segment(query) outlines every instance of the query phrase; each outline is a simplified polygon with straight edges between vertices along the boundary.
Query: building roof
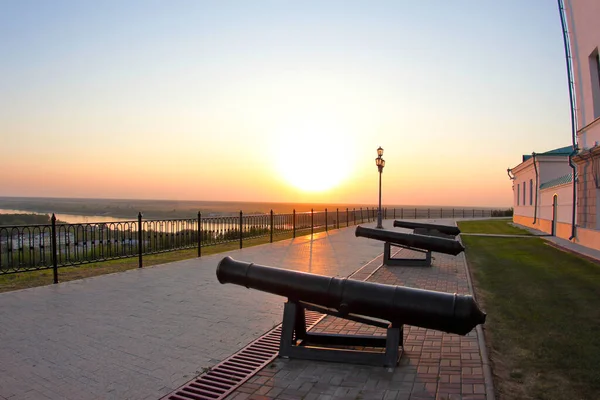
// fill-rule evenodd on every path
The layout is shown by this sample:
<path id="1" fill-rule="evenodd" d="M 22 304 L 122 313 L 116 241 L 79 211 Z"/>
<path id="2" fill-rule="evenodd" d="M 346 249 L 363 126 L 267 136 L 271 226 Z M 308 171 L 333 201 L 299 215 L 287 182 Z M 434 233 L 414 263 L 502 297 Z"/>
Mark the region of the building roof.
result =
<path id="1" fill-rule="evenodd" d="M 565 184 L 573 182 L 572 181 L 572 173 L 569 173 L 569 174 L 556 178 L 541 184 L 540 186 L 540 190 L 546 189 Z"/>
<path id="2" fill-rule="evenodd" d="M 573 150 L 573 146 L 566 146 L 560 148 L 554 149 L 546 152 L 540 153 L 536 153 L 536 157 L 553 156 L 567 156 L 571 154 Z M 522 161 L 524 162 L 532 157 L 531 153 L 530 155 L 523 155 Z"/>

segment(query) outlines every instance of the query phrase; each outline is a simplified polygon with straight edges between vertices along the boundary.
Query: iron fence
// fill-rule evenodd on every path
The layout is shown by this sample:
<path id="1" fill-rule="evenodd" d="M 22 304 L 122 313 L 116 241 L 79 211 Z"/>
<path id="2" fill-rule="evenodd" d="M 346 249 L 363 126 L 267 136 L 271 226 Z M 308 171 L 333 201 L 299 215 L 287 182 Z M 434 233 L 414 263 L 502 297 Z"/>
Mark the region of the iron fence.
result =
<path id="1" fill-rule="evenodd" d="M 52 215 L 51 224 L 8 226 L 0 226 L 0 275 L 53 268 L 54 281 L 58 283 L 58 268 L 119 259 L 138 257 L 139 268 L 143 267 L 143 255 L 147 255 L 186 249 L 197 248 L 197 257 L 201 256 L 202 248 L 232 242 L 239 242 L 239 248 L 243 247 L 244 240 L 268 237 L 270 242 L 282 236 L 288 237 L 346 227 L 377 220 L 377 209 L 366 207 L 304 212 L 281 214 L 274 213 L 245 215 L 241 210 L 238 215 L 203 217 L 200 212 L 192 219 L 144 220 L 140 212 L 137 220 L 113 222 L 65 224 L 56 222 L 56 217 Z M 382 219 L 418 219 L 486 217 L 499 216 L 498 212 L 487 209 L 419 208 L 383 208 Z"/>

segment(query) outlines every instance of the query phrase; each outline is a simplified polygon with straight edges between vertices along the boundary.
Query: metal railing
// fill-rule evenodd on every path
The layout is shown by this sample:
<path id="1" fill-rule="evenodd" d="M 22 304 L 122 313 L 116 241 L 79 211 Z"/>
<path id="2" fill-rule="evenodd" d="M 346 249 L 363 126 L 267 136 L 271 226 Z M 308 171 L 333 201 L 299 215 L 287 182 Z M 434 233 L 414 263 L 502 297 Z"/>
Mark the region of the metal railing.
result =
<path id="1" fill-rule="evenodd" d="M 244 240 L 268 237 L 270 242 L 281 236 L 292 237 L 346 227 L 377 220 L 377 209 L 366 207 L 304 212 L 294 212 L 287 214 L 261 214 L 245 215 L 240 210 L 239 215 L 202 217 L 201 213 L 191 219 L 145 220 L 139 212 L 137 220 L 113 222 L 65 224 L 56 222 L 56 217 L 52 215 L 51 224 L 0 226 L 0 275 L 38 270 L 53 269 L 54 283 L 58 283 L 58 268 L 119 259 L 138 257 L 138 267 L 143 267 L 143 255 L 147 255 L 186 249 L 197 248 L 197 256 L 200 257 L 204 247 L 239 241 L 239 248 L 243 247 Z M 430 209 L 409 208 L 391 209 L 383 208 L 382 219 L 413 219 L 491 217 L 496 212 L 488 209 L 458 209 L 446 208 Z"/>

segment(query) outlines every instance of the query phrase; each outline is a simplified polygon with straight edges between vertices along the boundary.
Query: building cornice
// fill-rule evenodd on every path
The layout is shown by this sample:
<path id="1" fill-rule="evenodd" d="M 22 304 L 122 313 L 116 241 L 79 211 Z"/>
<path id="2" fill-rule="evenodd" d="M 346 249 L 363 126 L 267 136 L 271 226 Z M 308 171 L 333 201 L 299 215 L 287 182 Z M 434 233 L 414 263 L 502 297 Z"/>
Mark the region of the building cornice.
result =
<path id="1" fill-rule="evenodd" d="M 568 163 L 568 156 L 563 156 L 565 155 L 560 156 L 548 155 L 540 156 L 542 155 L 536 155 L 536 160 L 539 165 L 545 162 L 563 162 Z M 533 166 L 533 156 L 525 161 L 510 169 L 514 173 L 519 173 Z"/>
<path id="2" fill-rule="evenodd" d="M 578 130 L 577 131 L 577 135 L 585 133 L 585 131 L 586 131 L 597 125 L 600 125 L 600 116 Z"/>
<path id="3" fill-rule="evenodd" d="M 600 146 L 595 146 L 589 149 L 581 150 L 580 150 L 578 154 L 573 157 L 573 161 L 577 163 L 583 162 L 587 160 L 590 156 L 595 157 L 596 157 L 600 155 Z"/>
<path id="4" fill-rule="evenodd" d="M 524 170 L 528 168 L 533 166 L 533 158 L 529 158 L 528 160 L 524 161 L 513 168 L 510 169 L 513 174 L 522 172 Z"/>

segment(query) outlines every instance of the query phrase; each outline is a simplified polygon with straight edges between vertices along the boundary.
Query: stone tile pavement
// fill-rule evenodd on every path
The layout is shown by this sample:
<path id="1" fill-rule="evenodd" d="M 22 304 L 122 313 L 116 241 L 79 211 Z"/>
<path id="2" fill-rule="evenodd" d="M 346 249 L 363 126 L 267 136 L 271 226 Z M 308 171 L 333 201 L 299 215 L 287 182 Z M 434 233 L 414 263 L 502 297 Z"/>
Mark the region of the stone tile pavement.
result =
<path id="1" fill-rule="evenodd" d="M 353 227 L 304 237 L 158 266 L 41 287 L 0 294 L 0 399 L 157 399 L 170 392 L 211 366 L 221 361 L 281 322 L 284 298 L 232 285 L 219 285 L 215 274 L 217 262 L 226 255 L 242 260 L 333 276 L 347 276 L 379 255 L 382 251 L 379 242 L 355 239 Z"/>
<path id="2" fill-rule="evenodd" d="M 232 285 L 219 285 L 214 272 L 218 261 L 226 255 L 242 260 L 326 275 L 347 276 L 357 271 L 353 278 L 461 293 L 470 293 L 464 256 L 453 257 L 435 254 L 433 268 L 380 268 L 383 243 L 354 236 L 354 227 L 306 237 L 148 268 L 25 290 L 0 294 L 0 399 L 158 399 L 227 357 L 281 322 L 284 298 Z M 405 327 L 405 350 L 400 366 L 393 371 L 375 367 L 279 359 L 259 373 L 229 398 L 245 398 L 318 399 L 341 398 L 364 399 L 484 399 L 492 395 L 485 385 L 485 358 L 481 352 L 481 329 L 463 337 L 412 327 Z M 316 329 L 335 331 L 364 331 L 368 328 L 327 316 Z"/>

